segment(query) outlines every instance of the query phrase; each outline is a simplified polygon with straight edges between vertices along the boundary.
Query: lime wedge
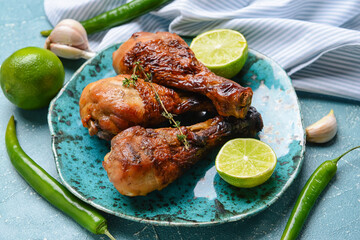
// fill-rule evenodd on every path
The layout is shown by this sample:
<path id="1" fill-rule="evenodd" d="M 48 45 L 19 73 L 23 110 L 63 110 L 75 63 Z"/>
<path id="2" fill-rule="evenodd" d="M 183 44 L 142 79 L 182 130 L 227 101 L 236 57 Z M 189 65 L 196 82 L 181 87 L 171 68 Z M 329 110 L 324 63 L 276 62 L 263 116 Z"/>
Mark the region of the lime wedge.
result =
<path id="1" fill-rule="evenodd" d="M 236 31 L 228 29 L 219 29 L 215 30 L 211 30 L 201 34 L 194 38 L 190 46 L 195 54 L 196 58 L 217 75 L 229 78 L 234 77 L 241 69 L 245 63 L 248 55 L 248 46 L 245 37 L 240 33 Z"/>
<path id="2" fill-rule="evenodd" d="M 263 142 L 255 139 L 239 139 L 241 138 L 228 141 L 221 149 L 218 154 L 215 162 L 216 168 L 219 174 L 225 181 L 234 186 L 244 188 L 249 188 L 257 186 L 268 180 L 274 171 L 276 166 L 277 160 L 275 153 L 270 146 Z"/>

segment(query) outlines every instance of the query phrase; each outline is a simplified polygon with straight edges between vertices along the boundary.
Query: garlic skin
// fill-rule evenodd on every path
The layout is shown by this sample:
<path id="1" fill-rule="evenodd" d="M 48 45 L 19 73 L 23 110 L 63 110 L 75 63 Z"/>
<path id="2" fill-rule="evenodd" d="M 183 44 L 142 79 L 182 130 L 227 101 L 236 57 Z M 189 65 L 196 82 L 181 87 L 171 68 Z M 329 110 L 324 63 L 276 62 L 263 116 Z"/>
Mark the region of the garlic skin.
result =
<path id="1" fill-rule="evenodd" d="M 57 56 L 69 59 L 77 59 L 82 58 L 89 59 L 95 55 L 89 48 L 88 40 L 86 31 L 82 25 L 78 21 L 71 19 L 64 19 L 57 24 L 48 37 L 45 42 L 44 48 L 48 49 L 54 52 Z"/>
<path id="2" fill-rule="evenodd" d="M 306 138 L 308 142 L 319 143 L 324 143 L 329 141 L 336 135 L 337 131 L 337 122 L 333 110 L 331 110 L 328 115 L 327 115 L 318 121 L 312 124 L 306 128 Z"/>
<path id="3" fill-rule="evenodd" d="M 58 56 L 68 59 L 81 59 L 79 58 L 89 59 L 95 56 L 96 54 L 93 52 L 84 51 L 80 49 L 73 47 L 65 45 L 53 43 L 51 43 L 49 47 L 49 50 L 56 54 Z"/>

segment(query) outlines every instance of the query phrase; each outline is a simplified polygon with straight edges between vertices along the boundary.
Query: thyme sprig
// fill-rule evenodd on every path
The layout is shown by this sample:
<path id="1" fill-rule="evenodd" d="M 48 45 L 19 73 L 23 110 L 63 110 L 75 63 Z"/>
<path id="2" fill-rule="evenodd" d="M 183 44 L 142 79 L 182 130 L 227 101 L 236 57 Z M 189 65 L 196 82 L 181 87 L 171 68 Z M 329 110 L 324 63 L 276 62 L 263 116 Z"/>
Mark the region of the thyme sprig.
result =
<path id="1" fill-rule="evenodd" d="M 181 129 L 180 121 L 175 121 L 174 118 L 174 114 L 169 113 L 166 109 L 157 91 L 153 85 L 152 78 L 152 74 L 150 73 L 146 73 L 144 69 L 141 65 L 141 61 L 137 61 L 133 70 L 133 74 L 131 75 L 130 79 L 126 78 L 123 82 L 124 87 L 125 86 L 130 87 L 131 83 L 135 88 L 136 86 L 136 82 L 139 77 L 140 76 L 136 75 L 136 74 L 139 69 L 140 75 L 141 73 L 144 77 L 144 81 L 148 83 L 151 87 L 155 95 L 155 100 L 159 103 L 163 110 L 162 114 L 165 118 L 169 120 L 170 124 L 172 124 L 173 127 L 177 128 L 180 134 L 176 135 L 178 140 L 183 143 L 183 144 L 188 151 L 189 147 L 189 144 L 187 140 L 187 136 L 185 135 Z"/>
<path id="2" fill-rule="evenodd" d="M 126 78 L 126 76 L 123 81 L 123 86 L 130 87 L 132 83 L 133 87 L 136 87 L 136 83 L 138 78 L 138 75 L 136 75 L 137 69 L 138 71 L 138 67 L 140 63 L 141 62 L 136 62 L 134 67 L 133 72 L 130 78 Z"/>

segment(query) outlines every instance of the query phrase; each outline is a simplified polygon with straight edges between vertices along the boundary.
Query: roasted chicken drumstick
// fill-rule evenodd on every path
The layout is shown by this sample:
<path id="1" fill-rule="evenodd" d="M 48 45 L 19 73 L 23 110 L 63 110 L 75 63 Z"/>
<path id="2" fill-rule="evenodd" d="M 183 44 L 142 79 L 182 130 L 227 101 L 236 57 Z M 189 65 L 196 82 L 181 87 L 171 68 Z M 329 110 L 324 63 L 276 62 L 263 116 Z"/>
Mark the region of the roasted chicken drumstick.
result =
<path id="1" fill-rule="evenodd" d="M 154 83 L 149 83 L 139 78 L 136 82 L 134 86 L 130 84 L 129 86 L 124 85 L 125 78 L 130 79 L 130 75 L 117 75 L 119 76 L 104 79 L 91 83 L 84 88 L 79 102 L 81 119 L 84 127 L 88 127 L 90 135 L 97 135 L 101 138 L 109 140 L 119 132 L 131 126 L 140 125 L 145 127 L 150 126 L 154 126 L 167 120 L 162 115 L 163 109 L 156 100 L 155 93 L 150 84 L 155 88 L 167 111 L 173 114 L 180 114 L 189 111 L 201 111 L 214 110 L 213 104 L 203 96 L 190 96 L 183 93 L 178 93 L 173 90 Z"/>
<path id="2" fill-rule="evenodd" d="M 113 53 L 113 67 L 117 73 L 124 73 L 131 74 L 136 64 L 140 62 L 146 72 L 152 73 L 153 81 L 159 84 L 205 95 L 212 101 L 218 113 L 222 116 L 233 116 L 237 118 L 244 118 L 251 102 L 253 91 L 249 88 L 244 88 L 237 83 L 214 74 L 200 62 L 196 58 L 194 54 L 183 39 L 177 35 L 167 32 L 150 33 L 146 32 L 139 32 L 133 34 L 131 38 L 121 45 L 118 50 Z"/>
<path id="3" fill-rule="evenodd" d="M 187 127 L 180 127 L 186 136 L 190 146 L 187 151 L 182 142 L 179 141 L 177 135 L 180 132 L 175 128 L 168 128 L 150 129 L 139 126 L 134 126 L 123 131 L 114 137 L 111 142 L 111 151 L 105 156 L 103 165 L 108 174 L 110 180 L 121 194 L 131 196 L 145 195 L 155 190 L 161 190 L 180 176 L 185 170 L 189 168 L 206 154 L 208 150 L 222 143 L 232 137 L 254 137 L 256 133 L 262 129 L 263 125 L 261 115 L 257 112 L 255 108 L 251 107 L 244 119 L 228 118 L 220 116 L 210 119 L 204 122 Z"/>

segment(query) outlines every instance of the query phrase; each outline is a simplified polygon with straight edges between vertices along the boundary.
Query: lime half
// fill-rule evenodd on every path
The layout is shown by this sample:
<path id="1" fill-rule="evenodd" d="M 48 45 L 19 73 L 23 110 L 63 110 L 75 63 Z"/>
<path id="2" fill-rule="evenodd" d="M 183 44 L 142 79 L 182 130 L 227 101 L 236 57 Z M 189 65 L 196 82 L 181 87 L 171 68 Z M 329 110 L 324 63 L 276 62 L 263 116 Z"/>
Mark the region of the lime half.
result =
<path id="1" fill-rule="evenodd" d="M 241 138 L 228 141 L 221 149 L 218 154 L 215 162 L 216 168 L 220 176 L 227 182 L 232 185 L 237 187 L 248 188 L 257 186 L 268 180 L 274 171 L 276 166 L 277 160 L 275 153 L 270 146 L 263 142 L 255 139 L 239 139 Z"/>
<path id="2" fill-rule="evenodd" d="M 196 58 L 217 75 L 228 78 L 234 77 L 241 69 L 245 63 L 248 55 L 248 46 L 245 37 L 240 33 L 236 31 L 228 29 L 219 29 L 215 30 L 211 30 L 201 34 L 194 38 L 190 46 L 195 54 Z"/>

